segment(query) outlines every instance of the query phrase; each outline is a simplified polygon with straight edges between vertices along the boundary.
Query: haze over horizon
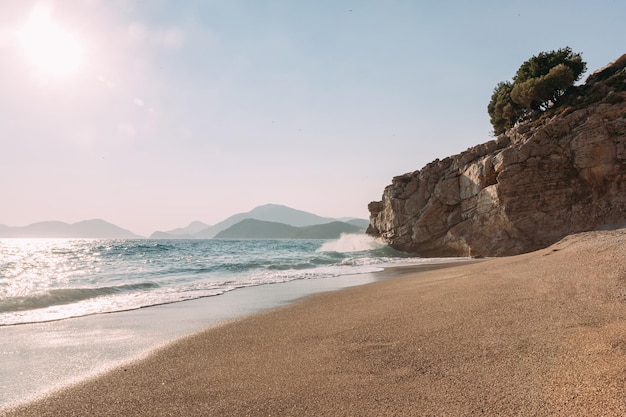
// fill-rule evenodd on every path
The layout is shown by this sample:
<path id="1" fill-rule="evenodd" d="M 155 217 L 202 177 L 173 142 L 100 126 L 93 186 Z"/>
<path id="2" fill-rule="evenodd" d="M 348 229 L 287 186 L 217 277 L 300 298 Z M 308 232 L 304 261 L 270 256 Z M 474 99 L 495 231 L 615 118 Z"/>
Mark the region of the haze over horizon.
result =
<path id="1" fill-rule="evenodd" d="M 567 46 L 582 54 L 590 73 L 624 54 L 623 33 L 626 4 L 614 0 L 507 3 L 494 1 L 346 1 L 292 2 L 285 0 L 211 2 L 207 1 L 69 0 L 64 1 L 4 0 L 0 15 L 0 142 L 0 224 L 18 227 L 49 219 L 70 223 L 100 218 L 141 235 L 182 227 L 197 219 L 209 225 L 267 203 L 280 204 L 326 217 L 368 217 L 367 203 L 378 199 L 393 177 L 492 139 L 486 106 L 497 83 L 511 78 L 521 63 L 537 53 Z"/>

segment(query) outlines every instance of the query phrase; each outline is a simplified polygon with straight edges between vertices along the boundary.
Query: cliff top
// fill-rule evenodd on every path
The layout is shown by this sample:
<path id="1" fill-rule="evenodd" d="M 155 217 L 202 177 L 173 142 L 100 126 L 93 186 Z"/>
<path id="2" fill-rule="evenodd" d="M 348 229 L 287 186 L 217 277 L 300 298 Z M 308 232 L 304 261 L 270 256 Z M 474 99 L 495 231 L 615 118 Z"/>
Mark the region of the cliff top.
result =
<path id="1" fill-rule="evenodd" d="M 381 201 L 370 203 L 370 226 L 367 233 L 382 238 L 394 248 L 424 256 L 457 256 L 472 255 L 495 256 L 518 254 L 545 247 L 572 233 L 626 225 L 626 54 L 612 63 L 592 73 L 582 85 L 572 87 L 552 106 L 510 128 L 493 140 L 473 147 L 459 154 L 431 162 L 420 170 L 395 177 L 390 185 L 385 188 Z"/>

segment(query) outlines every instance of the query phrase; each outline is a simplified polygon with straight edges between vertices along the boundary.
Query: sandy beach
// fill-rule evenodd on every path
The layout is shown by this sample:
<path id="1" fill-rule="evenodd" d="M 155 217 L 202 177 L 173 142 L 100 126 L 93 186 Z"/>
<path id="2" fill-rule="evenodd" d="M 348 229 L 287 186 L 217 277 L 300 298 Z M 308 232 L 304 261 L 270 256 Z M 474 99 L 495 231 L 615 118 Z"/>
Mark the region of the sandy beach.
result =
<path id="1" fill-rule="evenodd" d="M 295 303 L 236 320 L 182 339 L 141 360 L 5 413 L 9 416 L 449 416 L 480 415 L 505 416 L 626 416 L 626 229 L 573 235 L 546 249 L 519 256 L 485 260 L 475 263 L 413 272 L 399 271 L 393 278 L 366 285 L 310 296 Z"/>

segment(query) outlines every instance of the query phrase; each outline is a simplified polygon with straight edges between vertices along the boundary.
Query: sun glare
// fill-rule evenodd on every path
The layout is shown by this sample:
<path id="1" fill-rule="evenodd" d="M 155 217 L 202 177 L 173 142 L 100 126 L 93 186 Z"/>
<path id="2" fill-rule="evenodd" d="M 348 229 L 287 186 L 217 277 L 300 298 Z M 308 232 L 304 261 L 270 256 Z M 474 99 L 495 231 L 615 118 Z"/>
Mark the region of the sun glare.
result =
<path id="1" fill-rule="evenodd" d="M 63 76 L 70 75 L 76 72 L 80 66 L 83 53 L 80 43 L 71 33 L 56 24 L 52 19 L 51 10 L 43 7 L 36 7 L 32 12 L 20 32 L 20 40 L 24 52 L 34 67 L 41 75 L 54 76 Z"/>

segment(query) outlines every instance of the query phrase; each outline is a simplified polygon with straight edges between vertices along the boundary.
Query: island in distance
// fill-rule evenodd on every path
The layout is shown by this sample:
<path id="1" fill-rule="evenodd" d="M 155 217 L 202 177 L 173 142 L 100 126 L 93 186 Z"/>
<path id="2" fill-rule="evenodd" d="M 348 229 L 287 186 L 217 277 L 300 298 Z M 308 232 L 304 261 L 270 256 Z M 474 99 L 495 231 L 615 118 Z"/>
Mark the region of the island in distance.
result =
<path id="1" fill-rule="evenodd" d="M 369 224 L 369 220 L 354 218 L 342 218 L 338 219 L 319 216 L 311 213 L 281 205 L 267 204 L 255 208 L 247 212 L 236 214 L 212 226 L 208 226 L 198 231 L 191 230 L 194 223 L 185 228 L 165 232 L 157 231 L 149 237 L 155 239 L 198 239 L 221 238 L 256 239 L 289 238 L 307 238 L 330 239 L 337 238 L 342 233 L 363 233 Z M 256 220 L 256 222 L 250 222 L 245 220 Z"/>
<path id="2" fill-rule="evenodd" d="M 211 239 L 223 232 L 218 238 L 260 239 L 285 238 L 335 239 L 342 233 L 364 233 L 370 221 L 364 219 L 348 218 L 337 219 L 321 217 L 314 214 L 280 205 L 268 204 L 256 208 L 248 212 L 236 214 L 212 226 L 196 221 L 185 227 L 163 232 L 154 232 L 149 238 L 154 239 Z M 58 221 L 44 221 L 21 227 L 15 227 L 0 225 L 0 238 L 69 238 L 140 239 L 144 237 L 100 219 L 93 219 L 70 224 Z M 246 220 L 256 220 L 251 222 Z"/>
<path id="3" fill-rule="evenodd" d="M 58 221 L 44 221 L 21 227 L 12 227 L 4 225 L 0 225 L 0 238 L 95 238 L 118 239 L 137 239 L 142 237 L 124 229 L 100 219 L 93 219 L 70 224 Z"/>
<path id="4" fill-rule="evenodd" d="M 254 219 L 246 219 L 218 233 L 215 237 L 217 239 L 334 239 L 339 238 L 342 233 L 364 233 L 365 228 L 357 225 L 339 221 L 302 227 L 296 227 L 281 223 L 265 221 Z"/>

